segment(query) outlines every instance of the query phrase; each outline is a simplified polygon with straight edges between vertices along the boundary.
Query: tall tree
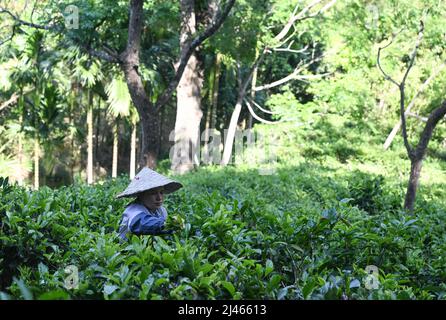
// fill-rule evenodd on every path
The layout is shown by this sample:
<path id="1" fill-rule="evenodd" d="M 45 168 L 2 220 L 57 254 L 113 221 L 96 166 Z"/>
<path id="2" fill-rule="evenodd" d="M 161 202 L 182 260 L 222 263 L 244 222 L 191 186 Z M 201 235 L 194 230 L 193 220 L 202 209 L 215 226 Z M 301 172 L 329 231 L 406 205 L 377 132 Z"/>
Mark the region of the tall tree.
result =
<path id="1" fill-rule="evenodd" d="M 378 67 L 384 75 L 386 80 L 390 81 L 398 87 L 400 94 L 400 112 L 402 132 L 405 147 L 411 164 L 410 174 L 405 198 L 404 207 L 408 212 L 413 213 L 416 197 L 416 193 L 418 188 L 423 160 L 426 154 L 426 151 L 434 130 L 438 123 L 446 114 L 446 100 L 443 101 L 440 106 L 434 109 L 429 115 L 425 126 L 421 134 L 415 149 L 410 143 L 408 139 L 406 120 L 406 109 L 407 109 L 405 100 L 406 96 L 406 81 L 411 70 L 414 64 L 418 49 L 421 43 L 423 37 L 424 27 L 424 22 L 421 20 L 417 39 L 413 50 L 410 56 L 407 67 L 400 82 L 398 82 L 388 75 L 383 69 L 381 65 L 380 58 L 381 51 L 391 45 L 394 39 L 394 36 L 386 46 L 379 48 L 378 52 L 377 63 Z"/>
<path id="2" fill-rule="evenodd" d="M 108 96 L 109 112 L 113 115 L 114 119 L 113 128 L 113 144 L 112 177 L 117 178 L 118 154 L 118 142 L 119 136 L 118 132 L 119 124 L 119 117 L 126 117 L 130 115 L 131 101 L 130 95 L 126 83 L 120 76 L 116 76 L 110 83 L 106 88 L 106 92 Z"/>
<path id="3" fill-rule="evenodd" d="M 130 111 L 130 118 L 132 130 L 131 137 L 131 145 L 130 160 L 130 164 L 129 173 L 130 179 L 133 179 L 135 175 L 136 165 L 136 141 L 137 131 L 138 115 L 135 109 L 133 107 Z"/>
<path id="4" fill-rule="evenodd" d="M 87 183 L 92 184 L 94 181 L 94 145 L 93 141 L 94 131 L 94 125 L 93 112 L 95 96 L 94 89 L 93 89 L 97 82 L 101 80 L 103 76 L 101 69 L 100 61 L 96 59 L 90 59 L 90 55 L 86 54 L 78 53 L 76 59 L 74 60 L 75 64 L 73 72 L 73 76 L 79 81 L 81 86 L 80 95 L 80 100 L 84 105 L 84 109 L 87 114 Z"/>
<path id="5" fill-rule="evenodd" d="M 126 80 L 133 103 L 138 111 L 142 132 L 142 147 L 140 161 L 140 165 L 155 168 L 159 151 L 159 123 L 159 112 L 170 100 L 178 84 L 190 58 L 197 48 L 207 39 L 216 33 L 230 12 L 235 0 L 227 0 L 224 9 L 219 10 L 214 20 L 203 30 L 196 35 L 180 52 L 176 70 L 170 79 L 163 93 L 155 98 L 149 94 L 153 91 L 150 84 L 144 82 L 141 74 L 144 66 L 140 65 L 141 47 L 141 42 L 143 35 L 147 36 L 148 33 L 144 27 L 144 0 L 129 0 L 129 14 L 126 45 L 124 50 L 114 49 L 95 38 L 91 38 L 91 34 L 97 34 L 96 29 L 104 24 L 110 14 L 110 3 L 104 4 L 105 8 L 102 12 L 102 16 L 97 23 L 87 24 L 84 30 L 66 30 L 65 23 L 60 18 L 59 11 L 53 7 L 49 11 L 54 13 L 49 23 L 41 24 L 26 21 L 5 8 L 0 6 L 0 12 L 12 18 L 16 26 L 25 26 L 54 32 L 73 41 L 92 56 L 98 57 L 106 61 L 119 64 Z M 78 3 L 87 11 L 92 9 L 92 3 Z M 110 29 L 116 29 L 113 24 Z"/>
<path id="6" fill-rule="evenodd" d="M 172 158 L 172 169 L 178 173 L 184 173 L 191 170 L 197 164 L 197 152 L 200 142 L 200 122 L 202 117 L 201 102 L 201 92 L 203 81 L 203 70 L 195 52 L 194 52 L 189 59 L 178 85 L 177 90 L 177 112 L 174 135 L 174 150 Z M 183 53 L 190 45 L 190 43 L 197 32 L 198 26 L 197 22 L 198 16 L 195 11 L 195 0 L 180 0 L 181 18 L 180 49 Z"/>
<path id="7" fill-rule="evenodd" d="M 91 89 L 88 89 L 88 93 L 87 114 L 87 128 L 88 132 L 87 137 L 87 183 L 91 185 L 94 181 L 93 160 L 93 94 Z"/>
<path id="8" fill-rule="evenodd" d="M 141 120 L 142 130 L 142 150 L 141 154 L 143 159 L 141 165 L 155 168 L 159 150 L 157 139 L 157 134 L 159 115 L 159 110 L 168 103 L 181 78 L 190 58 L 197 47 L 216 32 L 228 15 L 230 10 L 236 0 L 229 0 L 224 10 L 217 17 L 205 30 L 190 41 L 189 44 L 181 48 L 179 61 L 175 74 L 163 94 L 153 104 L 146 92 L 140 75 L 138 72 L 141 43 L 141 37 L 143 22 L 143 0 L 131 0 L 127 47 L 124 52 L 119 55 L 119 60 L 125 75 L 130 94 L 135 105 Z"/>
<path id="9" fill-rule="evenodd" d="M 236 63 L 237 67 L 237 78 L 238 82 L 237 97 L 236 103 L 231 118 L 227 134 L 225 137 L 225 144 L 221 164 L 226 165 L 230 162 L 238 120 L 248 91 L 248 87 L 252 80 L 253 75 L 267 54 L 277 50 L 295 51 L 289 48 L 294 41 L 292 38 L 296 31 L 295 25 L 301 21 L 315 17 L 326 11 L 335 4 L 336 0 L 327 1 L 321 0 L 316 0 L 301 8 L 302 3 L 296 4 L 292 13 L 288 15 L 288 19 L 283 22 L 279 31 L 261 45 L 260 54 L 257 53 L 258 48 L 254 48 L 254 59 L 247 68 L 246 75 L 242 74 L 242 68 L 240 59 L 238 58 Z M 259 86 L 254 88 L 255 92 L 268 89 L 282 85 L 289 81 L 299 79 L 307 79 L 313 77 L 318 77 L 323 75 L 302 75 L 301 73 L 314 63 L 321 59 L 321 57 L 314 57 L 314 52 L 310 55 L 310 59 L 301 60 L 290 74 L 280 79 L 268 84 Z"/>

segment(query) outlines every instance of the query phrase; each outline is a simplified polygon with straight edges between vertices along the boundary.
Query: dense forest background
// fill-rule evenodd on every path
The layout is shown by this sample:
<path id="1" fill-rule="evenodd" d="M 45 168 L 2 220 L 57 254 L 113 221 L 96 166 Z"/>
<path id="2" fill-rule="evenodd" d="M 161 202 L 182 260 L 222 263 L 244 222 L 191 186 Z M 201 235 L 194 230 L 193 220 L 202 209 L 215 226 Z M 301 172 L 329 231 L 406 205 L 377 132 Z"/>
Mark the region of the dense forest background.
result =
<path id="1" fill-rule="evenodd" d="M 305 123 L 319 119 L 328 113 L 335 113 L 357 125 L 369 124 L 381 131 L 383 143 L 399 118 L 399 90 L 381 74 L 377 66 L 377 52 L 396 34 L 394 42 L 383 54 L 382 63 L 388 74 L 397 78 L 403 75 L 416 40 L 420 20 L 425 21 L 424 38 L 406 84 L 406 104 L 418 96 L 407 120 L 410 139 L 416 139 L 423 126 L 422 118 L 441 103 L 444 93 L 444 63 L 445 31 L 442 22 L 445 12 L 444 3 L 397 1 L 316 1 L 312 3 L 285 1 L 237 1 L 229 16 L 216 34 L 203 43 L 194 55 L 196 67 L 196 103 L 202 115 L 198 122 L 201 130 L 215 127 L 223 136 L 237 107 L 240 85 L 247 85 L 243 97 L 252 99 L 263 111 L 250 102 L 255 118 L 242 100 L 236 123 L 240 129 L 253 127 L 260 120 Z M 136 129 L 136 160 L 141 158 L 141 128 L 120 64 L 107 61 L 101 54 L 123 51 L 126 46 L 129 19 L 128 2 L 88 1 L 72 2 L 76 9 L 73 14 L 64 1 L 2 1 L 1 108 L 1 142 L 0 175 L 11 175 L 12 180 L 24 184 L 59 186 L 86 179 L 90 151 L 95 181 L 113 174 L 130 173 L 132 129 Z M 149 99 L 156 101 L 170 83 L 180 51 L 181 15 L 185 5 L 178 2 L 148 1 L 144 3 L 144 29 L 141 35 L 141 64 L 139 71 Z M 168 159 L 170 149 L 174 143 L 169 137 L 178 116 L 186 112 L 177 110 L 177 104 L 187 103 L 174 95 L 156 115 L 156 140 L 159 160 Z M 194 1 L 197 32 L 204 28 L 213 6 L 205 1 Z M 434 132 L 433 151 L 444 152 L 444 124 Z M 291 16 L 301 12 L 280 42 L 275 38 L 283 31 Z M 260 55 L 261 63 L 254 64 Z"/>

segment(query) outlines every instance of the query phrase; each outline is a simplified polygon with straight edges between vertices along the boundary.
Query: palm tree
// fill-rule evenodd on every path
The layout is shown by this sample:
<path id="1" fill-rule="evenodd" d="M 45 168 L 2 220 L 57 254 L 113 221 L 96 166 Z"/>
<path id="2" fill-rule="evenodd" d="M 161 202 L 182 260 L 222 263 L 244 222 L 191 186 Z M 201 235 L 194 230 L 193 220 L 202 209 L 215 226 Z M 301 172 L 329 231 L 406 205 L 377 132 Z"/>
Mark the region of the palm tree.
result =
<path id="1" fill-rule="evenodd" d="M 87 164 L 87 183 L 91 185 L 94 181 L 93 172 L 93 102 L 93 91 L 92 89 L 95 84 L 102 79 L 101 65 L 99 61 L 91 58 L 90 56 L 80 54 L 78 50 L 72 55 L 76 64 L 74 70 L 74 76 L 80 80 L 82 87 L 87 89 L 88 100 L 87 101 L 87 125 L 88 129 L 87 140 L 88 159 Z"/>
<path id="2" fill-rule="evenodd" d="M 131 144 L 130 165 L 130 179 L 133 179 L 135 175 L 136 163 L 136 142 L 137 128 L 137 124 L 139 120 L 139 116 L 137 112 L 136 108 L 132 107 L 131 109 L 130 107 L 130 118 L 132 127 Z"/>
<path id="3" fill-rule="evenodd" d="M 0 108 L 0 112 L 10 105 L 16 103 L 15 111 L 19 116 L 18 123 L 10 122 L 7 130 L 1 133 L 1 136 L 11 143 L 0 146 L 0 150 L 4 150 L 16 144 L 16 148 L 11 147 L 16 150 L 14 156 L 6 154 L 0 158 L 0 172 L 6 172 L 11 173 L 13 181 L 17 181 L 18 185 L 23 185 L 26 177 L 31 170 L 30 163 L 28 163 L 27 158 L 24 152 L 24 133 L 22 129 L 24 125 L 23 112 L 25 110 L 24 101 L 24 95 L 33 90 L 29 86 L 25 88 L 29 79 L 23 77 L 22 72 L 27 70 L 20 69 L 20 61 L 15 56 L 0 64 L 0 92 L 14 92 L 11 97 L 7 102 L 2 104 Z M 16 49 L 16 45 L 13 41 L 8 48 L 3 47 L 0 53 L 2 56 L 8 58 L 8 52 L 11 52 L 10 48 Z M 2 170 L 2 165 L 6 169 Z"/>
<path id="4" fill-rule="evenodd" d="M 40 157 L 41 155 L 39 127 L 41 111 L 39 110 L 41 106 L 40 102 L 42 85 L 45 81 L 45 74 L 42 70 L 42 44 L 44 36 L 42 32 L 38 31 L 34 31 L 25 37 L 25 44 L 21 53 L 20 58 L 15 77 L 19 78 L 22 82 L 27 82 L 33 85 L 34 89 L 31 94 L 32 98 L 32 108 L 30 109 L 31 123 L 33 129 L 34 147 L 34 189 L 38 190 L 40 183 L 39 177 L 40 175 Z"/>
<path id="5" fill-rule="evenodd" d="M 127 85 L 123 78 L 119 76 L 115 76 L 112 80 L 106 87 L 106 93 L 108 97 L 107 101 L 109 104 L 108 112 L 115 118 L 113 125 L 113 149 L 112 172 L 112 178 L 117 178 L 118 150 L 118 146 L 119 134 L 118 136 L 119 121 L 120 117 L 129 117 L 132 113 L 132 123 L 133 127 L 132 138 L 132 145 L 130 174 L 131 178 L 134 176 L 134 166 L 135 158 L 134 149 L 134 144 L 136 144 L 136 120 L 135 111 L 131 112 L 131 99 Z"/>

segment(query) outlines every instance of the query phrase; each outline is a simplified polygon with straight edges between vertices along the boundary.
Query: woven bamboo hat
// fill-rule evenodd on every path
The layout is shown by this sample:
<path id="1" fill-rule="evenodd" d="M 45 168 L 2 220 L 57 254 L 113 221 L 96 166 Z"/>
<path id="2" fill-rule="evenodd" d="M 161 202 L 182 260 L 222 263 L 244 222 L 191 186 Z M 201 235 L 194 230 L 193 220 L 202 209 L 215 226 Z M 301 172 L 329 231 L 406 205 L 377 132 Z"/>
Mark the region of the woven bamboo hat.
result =
<path id="1" fill-rule="evenodd" d="M 164 193 L 168 194 L 176 191 L 182 187 L 182 184 L 166 177 L 146 167 L 138 173 L 123 192 L 117 195 L 117 198 L 130 197 L 136 197 L 140 193 L 151 189 L 160 187 L 164 187 Z"/>

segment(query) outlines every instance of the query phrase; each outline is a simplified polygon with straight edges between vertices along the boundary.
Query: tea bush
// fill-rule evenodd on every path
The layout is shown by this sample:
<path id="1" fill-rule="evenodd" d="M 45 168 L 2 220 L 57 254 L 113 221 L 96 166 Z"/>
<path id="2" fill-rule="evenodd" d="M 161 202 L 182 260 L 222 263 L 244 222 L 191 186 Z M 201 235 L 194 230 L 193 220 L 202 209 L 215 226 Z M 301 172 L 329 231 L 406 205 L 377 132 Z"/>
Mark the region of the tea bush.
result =
<path id="1" fill-rule="evenodd" d="M 176 234 L 159 237 L 132 236 L 129 242 L 120 242 L 116 232 L 124 209 L 128 201 L 114 198 L 128 184 L 127 176 L 93 185 L 74 185 L 54 190 L 44 187 L 35 192 L 0 180 L 0 298 L 5 299 L 444 299 L 446 295 L 446 260 L 444 183 L 423 180 L 419 193 L 415 215 L 409 215 L 401 210 L 405 179 L 397 169 L 408 163 L 396 156 L 402 149 L 389 150 L 390 155 L 383 154 L 374 143 L 373 129 L 368 139 L 369 151 L 342 159 L 333 151 L 311 159 L 304 150 L 312 145 L 327 151 L 321 143 L 327 143 L 329 131 L 336 131 L 339 139 L 354 134 L 348 126 L 337 125 L 347 132 L 318 124 L 311 140 L 306 136 L 309 128 L 298 127 L 291 130 L 284 125 L 282 129 L 288 131 L 303 148 L 292 147 L 289 140 L 281 141 L 274 175 L 260 175 L 255 166 L 205 167 L 177 178 L 185 187 L 166 198 L 169 227 L 176 230 Z M 79 284 L 77 289 L 67 289 L 65 267 L 75 265 L 79 271 Z M 368 264 L 379 267 L 379 287 L 370 289 L 366 286 Z M 422 174 L 439 177 L 443 175 L 437 160 L 427 160 Z M 358 150 L 365 147 L 352 142 L 348 147 Z"/>

